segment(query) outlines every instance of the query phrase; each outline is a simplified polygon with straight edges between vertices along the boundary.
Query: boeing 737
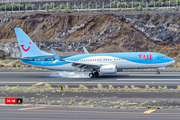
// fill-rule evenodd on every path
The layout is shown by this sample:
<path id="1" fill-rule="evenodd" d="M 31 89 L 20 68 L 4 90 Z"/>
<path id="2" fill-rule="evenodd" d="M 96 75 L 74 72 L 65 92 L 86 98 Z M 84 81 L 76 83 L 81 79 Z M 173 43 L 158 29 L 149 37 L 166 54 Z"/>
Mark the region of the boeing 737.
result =
<path id="1" fill-rule="evenodd" d="M 136 69 L 155 68 L 163 68 L 172 64 L 176 61 L 166 56 L 166 55 L 160 53 L 150 52 L 137 52 L 115 53 L 97 53 L 93 54 L 89 53 L 88 52 L 84 47 L 85 54 L 62 55 L 57 55 L 53 49 L 51 49 L 51 50 L 53 54 L 44 52 L 39 49 L 33 42 L 23 31 L 21 28 L 14 28 L 18 42 L 22 56 L 23 57 L 18 59 L 20 59 L 22 63 L 33 66 L 52 70 L 63 71 L 90 71 L 89 76 L 90 78 L 97 77 L 99 76 L 99 72 L 102 74 L 113 74 L 117 72 L 121 72 L 124 69 Z M 157 74 L 160 74 L 159 70 L 157 69 Z"/>

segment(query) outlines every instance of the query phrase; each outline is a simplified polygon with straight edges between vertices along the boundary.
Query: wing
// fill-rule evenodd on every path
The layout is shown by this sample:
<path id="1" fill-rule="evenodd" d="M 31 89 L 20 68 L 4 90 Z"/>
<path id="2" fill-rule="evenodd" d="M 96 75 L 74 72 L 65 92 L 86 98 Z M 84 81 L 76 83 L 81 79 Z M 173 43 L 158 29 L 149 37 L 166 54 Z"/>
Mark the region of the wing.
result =
<path id="1" fill-rule="evenodd" d="M 88 63 L 83 63 L 79 61 L 75 61 L 65 60 L 61 59 L 55 52 L 52 48 L 51 50 L 54 56 L 55 60 L 53 63 L 56 63 L 58 61 L 64 61 L 65 62 L 72 63 L 72 67 L 73 65 L 74 69 L 77 68 L 79 68 L 79 71 L 88 70 L 97 69 L 101 68 L 99 67 L 106 64 L 102 64 Z"/>
<path id="2" fill-rule="evenodd" d="M 74 69 L 77 68 L 79 68 L 79 71 L 90 70 L 94 69 L 98 69 L 101 68 L 99 67 L 103 65 L 99 64 L 94 64 L 90 63 L 92 64 L 87 63 L 83 63 L 74 61 L 64 60 L 66 62 L 72 63 L 72 67 L 73 65 Z"/>

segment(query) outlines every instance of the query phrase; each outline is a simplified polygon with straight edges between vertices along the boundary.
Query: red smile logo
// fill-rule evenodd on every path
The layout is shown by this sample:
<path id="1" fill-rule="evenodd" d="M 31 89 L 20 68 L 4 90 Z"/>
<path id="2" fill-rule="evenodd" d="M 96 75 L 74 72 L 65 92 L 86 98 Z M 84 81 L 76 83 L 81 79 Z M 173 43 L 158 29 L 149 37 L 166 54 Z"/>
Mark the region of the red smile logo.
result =
<path id="1" fill-rule="evenodd" d="M 29 51 L 30 47 L 30 46 L 26 49 L 25 50 L 24 45 L 21 45 L 22 49 L 26 52 Z M 31 42 L 28 43 L 31 44 Z"/>

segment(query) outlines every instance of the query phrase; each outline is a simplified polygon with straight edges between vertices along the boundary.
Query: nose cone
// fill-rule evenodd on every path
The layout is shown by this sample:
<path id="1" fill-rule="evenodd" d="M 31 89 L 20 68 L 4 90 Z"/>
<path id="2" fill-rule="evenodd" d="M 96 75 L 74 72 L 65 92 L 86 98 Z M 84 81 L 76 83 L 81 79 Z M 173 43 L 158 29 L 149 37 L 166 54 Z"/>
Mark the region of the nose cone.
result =
<path id="1" fill-rule="evenodd" d="M 170 59 L 170 63 L 173 64 L 175 63 L 175 60 L 171 58 Z"/>
<path id="2" fill-rule="evenodd" d="M 175 59 L 174 61 L 173 59 L 172 64 L 175 63 Z"/>

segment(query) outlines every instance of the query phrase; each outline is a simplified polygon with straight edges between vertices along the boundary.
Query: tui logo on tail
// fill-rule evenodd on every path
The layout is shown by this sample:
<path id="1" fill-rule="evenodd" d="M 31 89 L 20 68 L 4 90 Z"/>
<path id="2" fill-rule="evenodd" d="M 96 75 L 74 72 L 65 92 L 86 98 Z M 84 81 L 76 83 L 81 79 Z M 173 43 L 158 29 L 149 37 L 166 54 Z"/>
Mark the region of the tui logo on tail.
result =
<path id="1" fill-rule="evenodd" d="M 21 45 L 22 49 L 26 52 L 29 51 L 30 47 L 30 46 L 26 49 L 25 50 L 24 45 Z M 31 44 L 31 42 L 28 43 Z"/>

